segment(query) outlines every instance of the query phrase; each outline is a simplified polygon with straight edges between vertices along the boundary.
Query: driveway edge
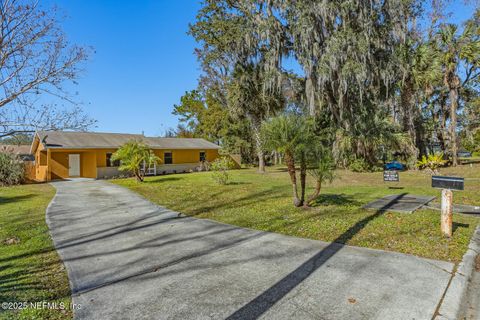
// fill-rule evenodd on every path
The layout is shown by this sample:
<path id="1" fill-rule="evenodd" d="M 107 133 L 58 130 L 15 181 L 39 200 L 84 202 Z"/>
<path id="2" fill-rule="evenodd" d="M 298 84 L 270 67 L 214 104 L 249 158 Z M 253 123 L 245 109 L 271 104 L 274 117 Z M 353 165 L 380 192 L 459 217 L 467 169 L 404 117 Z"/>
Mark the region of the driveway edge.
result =
<path id="1" fill-rule="evenodd" d="M 71 279 L 73 272 L 69 265 L 64 262 L 64 258 L 62 254 L 58 248 L 57 242 L 52 232 L 50 214 L 49 214 L 52 206 L 55 205 L 58 194 L 58 189 L 53 183 L 49 183 L 55 190 L 55 194 L 48 205 L 45 211 L 45 220 L 49 230 L 49 235 L 52 241 L 55 250 L 61 261 L 67 275 L 70 291 L 70 295 L 71 303 L 74 303 L 73 287 L 74 289 L 73 283 Z M 75 319 L 75 309 L 72 309 L 72 318 Z"/>
<path id="2" fill-rule="evenodd" d="M 447 289 L 437 315 L 434 319 L 437 320 L 454 320 L 459 319 L 464 306 L 468 285 L 473 275 L 475 266 L 475 259 L 478 254 L 480 254 L 480 225 L 478 225 L 472 237 L 467 250 L 455 273 L 452 277 L 450 284 Z"/>

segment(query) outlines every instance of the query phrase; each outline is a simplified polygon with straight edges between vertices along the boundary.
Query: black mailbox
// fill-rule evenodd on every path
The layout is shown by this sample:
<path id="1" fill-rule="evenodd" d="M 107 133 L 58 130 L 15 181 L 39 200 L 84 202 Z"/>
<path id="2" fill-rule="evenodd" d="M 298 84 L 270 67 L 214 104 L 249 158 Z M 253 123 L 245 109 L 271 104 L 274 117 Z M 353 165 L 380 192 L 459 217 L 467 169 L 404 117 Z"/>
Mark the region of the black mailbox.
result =
<path id="1" fill-rule="evenodd" d="M 458 177 L 436 176 L 432 176 L 432 187 L 435 188 L 447 189 L 456 190 L 464 190 L 464 178 Z"/>

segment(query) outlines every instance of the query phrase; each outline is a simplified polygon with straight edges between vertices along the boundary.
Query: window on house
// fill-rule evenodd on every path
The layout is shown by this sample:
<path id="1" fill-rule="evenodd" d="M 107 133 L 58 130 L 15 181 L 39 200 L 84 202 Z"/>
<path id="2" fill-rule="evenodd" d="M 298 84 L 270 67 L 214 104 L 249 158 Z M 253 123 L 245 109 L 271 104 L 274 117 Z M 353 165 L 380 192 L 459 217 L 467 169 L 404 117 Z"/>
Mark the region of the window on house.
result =
<path id="1" fill-rule="evenodd" d="M 200 156 L 199 154 L 200 158 L 200 162 L 204 162 L 206 159 L 206 152 L 204 151 L 200 151 Z"/>
<path id="2" fill-rule="evenodd" d="M 173 163 L 173 159 L 172 152 L 164 152 L 164 164 L 171 164 Z"/>
<path id="3" fill-rule="evenodd" d="M 120 166 L 120 161 L 118 160 L 113 161 L 111 158 L 112 157 L 112 153 L 106 153 L 106 166 L 109 167 L 116 167 Z"/>

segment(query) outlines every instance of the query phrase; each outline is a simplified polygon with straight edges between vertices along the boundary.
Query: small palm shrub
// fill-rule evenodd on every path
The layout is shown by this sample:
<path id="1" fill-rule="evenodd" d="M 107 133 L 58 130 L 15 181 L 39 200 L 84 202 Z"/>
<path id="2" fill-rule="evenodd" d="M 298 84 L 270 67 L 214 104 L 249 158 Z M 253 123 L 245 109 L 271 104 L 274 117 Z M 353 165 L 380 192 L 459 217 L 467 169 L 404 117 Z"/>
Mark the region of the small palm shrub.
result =
<path id="1" fill-rule="evenodd" d="M 210 169 L 212 172 L 212 178 L 219 184 L 224 185 L 228 184 L 230 177 L 228 171 L 234 167 L 233 163 L 229 158 L 225 157 L 221 157 L 210 163 Z"/>
<path id="2" fill-rule="evenodd" d="M 16 155 L 9 153 L 0 153 L 0 186 L 7 186 L 19 184 L 24 181 L 25 173 L 24 163 Z"/>
<path id="3" fill-rule="evenodd" d="M 308 173 L 315 179 L 315 190 L 313 194 L 308 198 L 305 204 L 307 206 L 313 201 L 320 195 L 321 189 L 323 183 L 327 182 L 331 183 L 335 178 L 335 162 L 332 156 L 328 153 L 317 153 L 316 161 L 314 161 L 313 165 L 308 169 Z"/>
<path id="4" fill-rule="evenodd" d="M 417 168 L 422 169 L 420 170 L 425 170 L 431 174 L 438 174 L 438 169 L 446 164 L 447 162 L 444 158 L 444 157 L 443 153 L 433 153 L 435 154 L 431 154 L 427 157 L 424 155 L 421 160 L 417 161 L 417 165 L 416 163 Z"/>
<path id="5" fill-rule="evenodd" d="M 147 169 L 151 165 L 160 161 L 160 160 L 146 144 L 140 141 L 133 140 L 126 143 L 119 148 L 112 156 L 112 161 L 120 160 L 121 162 L 119 169 L 121 171 L 131 172 L 136 178 L 138 182 L 143 182 L 145 173 L 142 169 L 144 165 Z"/>

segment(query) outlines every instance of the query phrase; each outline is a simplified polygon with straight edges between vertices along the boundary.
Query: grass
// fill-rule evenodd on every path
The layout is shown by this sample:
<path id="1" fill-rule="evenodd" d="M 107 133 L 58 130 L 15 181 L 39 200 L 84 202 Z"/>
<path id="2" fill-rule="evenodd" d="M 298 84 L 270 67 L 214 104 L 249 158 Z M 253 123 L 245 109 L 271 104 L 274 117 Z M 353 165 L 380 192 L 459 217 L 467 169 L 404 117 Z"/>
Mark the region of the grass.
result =
<path id="1" fill-rule="evenodd" d="M 42 301 L 64 303 L 67 307 L 70 303 L 70 290 L 67 275 L 62 262 L 54 248 L 45 219 L 45 209 L 55 193 L 54 188 L 47 184 L 35 184 L 12 187 L 0 187 L 0 304 L 4 302 L 38 302 Z M 68 310 L 42 309 L 4 310 L 0 309 L 0 319 L 72 319 L 72 312 Z M 6 239 L 16 239 L 18 243 L 6 244 Z"/>
<path id="2" fill-rule="evenodd" d="M 462 258 L 475 228 L 480 220 L 473 216 L 454 215 L 454 231 L 452 239 L 443 238 L 440 231 L 440 217 L 438 211 L 428 210 L 419 210 L 412 214 L 386 213 L 364 210 L 361 206 L 377 198 L 391 194 L 409 193 L 411 194 L 440 196 L 440 190 L 430 188 L 430 177 L 420 172 L 400 172 L 400 183 L 383 183 L 382 173 L 354 173 L 347 171 L 338 171 L 338 178 L 331 184 L 324 187 L 321 195 L 311 209 L 296 208 L 292 205 L 291 190 L 288 176 L 284 168 L 268 168 L 267 174 L 257 174 L 254 169 L 247 169 L 231 171 L 231 183 L 227 185 L 219 185 L 214 182 L 209 172 L 148 177 L 144 183 L 138 183 L 132 179 L 119 179 L 112 182 L 132 189 L 155 203 L 191 216 L 210 219 L 239 226 L 307 238 L 344 243 L 351 245 L 394 251 L 458 263 Z M 457 175 L 473 178 L 466 181 L 465 191 L 454 192 L 454 203 L 480 205 L 480 165 L 441 169 L 444 175 Z M 308 193 L 313 189 L 309 186 Z"/>

